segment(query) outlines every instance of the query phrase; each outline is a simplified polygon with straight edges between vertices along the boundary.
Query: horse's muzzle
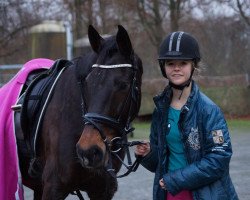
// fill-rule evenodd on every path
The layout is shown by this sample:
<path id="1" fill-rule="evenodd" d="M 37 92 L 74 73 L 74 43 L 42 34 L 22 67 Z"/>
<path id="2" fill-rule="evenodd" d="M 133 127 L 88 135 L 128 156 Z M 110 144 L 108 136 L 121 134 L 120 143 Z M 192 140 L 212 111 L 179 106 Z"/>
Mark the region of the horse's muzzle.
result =
<path id="1" fill-rule="evenodd" d="M 87 149 L 82 149 L 77 143 L 76 148 L 77 155 L 79 159 L 82 166 L 86 168 L 99 168 L 103 166 L 104 162 L 104 154 L 100 147 L 96 146 L 98 145 L 91 146 L 91 147 Z"/>

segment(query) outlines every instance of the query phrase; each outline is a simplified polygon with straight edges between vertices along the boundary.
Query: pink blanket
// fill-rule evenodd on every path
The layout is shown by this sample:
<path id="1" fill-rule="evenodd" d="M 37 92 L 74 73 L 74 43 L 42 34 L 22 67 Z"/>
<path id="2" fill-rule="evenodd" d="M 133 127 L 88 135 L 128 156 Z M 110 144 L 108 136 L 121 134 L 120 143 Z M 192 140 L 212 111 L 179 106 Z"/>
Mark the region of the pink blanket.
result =
<path id="1" fill-rule="evenodd" d="M 21 70 L 17 73 L 15 77 L 10 80 L 7 84 L 0 88 L 0 200 L 23 200 L 23 190 L 21 176 L 18 163 L 18 159 L 16 141 L 13 122 L 14 114 L 11 108 L 12 105 L 15 105 L 16 102 L 23 85 L 24 84 L 29 73 L 37 69 L 46 68 L 46 69 L 51 67 L 54 61 L 47 59 L 35 59 L 25 63 Z"/>

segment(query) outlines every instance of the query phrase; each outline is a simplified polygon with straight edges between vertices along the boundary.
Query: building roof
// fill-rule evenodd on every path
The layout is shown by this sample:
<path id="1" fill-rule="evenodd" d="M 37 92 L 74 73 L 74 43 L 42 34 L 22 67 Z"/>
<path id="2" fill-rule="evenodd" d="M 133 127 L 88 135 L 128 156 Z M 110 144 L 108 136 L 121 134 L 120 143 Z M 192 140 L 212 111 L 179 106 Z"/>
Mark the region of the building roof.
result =
<path id="1" fill-rule="evenodd" d="M 4 70 L 9 69 L 9 70 L 14 69 L 21 69 L 23 65 L 24 64 L 11 64 L 7 65 L 0 65 L 0 70 Z"/>
<path id="2" fill-rule="evenodd" d="M 65 32 L 65 28 L 62 22 L 56 21 L 52 21 L 52 20 L 50 21 L 44 21 L 40 24 L 34 26 L 30 28 L 30 33 L 34 33 L 51 32 L 63 32 L 61 33 Z"/>

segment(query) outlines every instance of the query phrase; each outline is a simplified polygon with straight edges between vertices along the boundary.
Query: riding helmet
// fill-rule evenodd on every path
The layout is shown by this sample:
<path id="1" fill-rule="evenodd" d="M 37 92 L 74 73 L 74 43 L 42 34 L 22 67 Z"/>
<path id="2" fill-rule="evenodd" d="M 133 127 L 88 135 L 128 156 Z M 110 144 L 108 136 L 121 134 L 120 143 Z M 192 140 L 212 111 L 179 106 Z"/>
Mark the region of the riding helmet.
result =
<path id="1" fill-rule="evenodd" d="M 174 32 L 168 35 L 163 41 L 160 46 L 158 59 L 159 63 L 163 76 L 167 78 L 165 72 L 164 66 L 165 64 L 165 60 L 192 60 L 196 63 L 200 62 L 201 57 L 197 40 L 192 36 L 188 33 L 179 31 L 180 32 Z"/>

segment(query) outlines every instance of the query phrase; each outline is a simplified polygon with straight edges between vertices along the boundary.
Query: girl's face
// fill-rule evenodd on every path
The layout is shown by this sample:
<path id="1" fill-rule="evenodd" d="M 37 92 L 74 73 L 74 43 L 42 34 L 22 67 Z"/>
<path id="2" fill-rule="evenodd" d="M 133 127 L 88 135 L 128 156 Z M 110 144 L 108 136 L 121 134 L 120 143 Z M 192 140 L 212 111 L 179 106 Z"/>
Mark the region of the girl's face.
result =
<path id="1" fill-rule="evenodd" d="M 174 83 L 176 85 L 180 85 L 186 82 L 190 77 L 193 66 L 192 67 L 193 63 L 191 60 L 168 60 L 170 61 L 166 61 L 165 66 L 165 71 L 168 78 L 170 82 Z"/>

